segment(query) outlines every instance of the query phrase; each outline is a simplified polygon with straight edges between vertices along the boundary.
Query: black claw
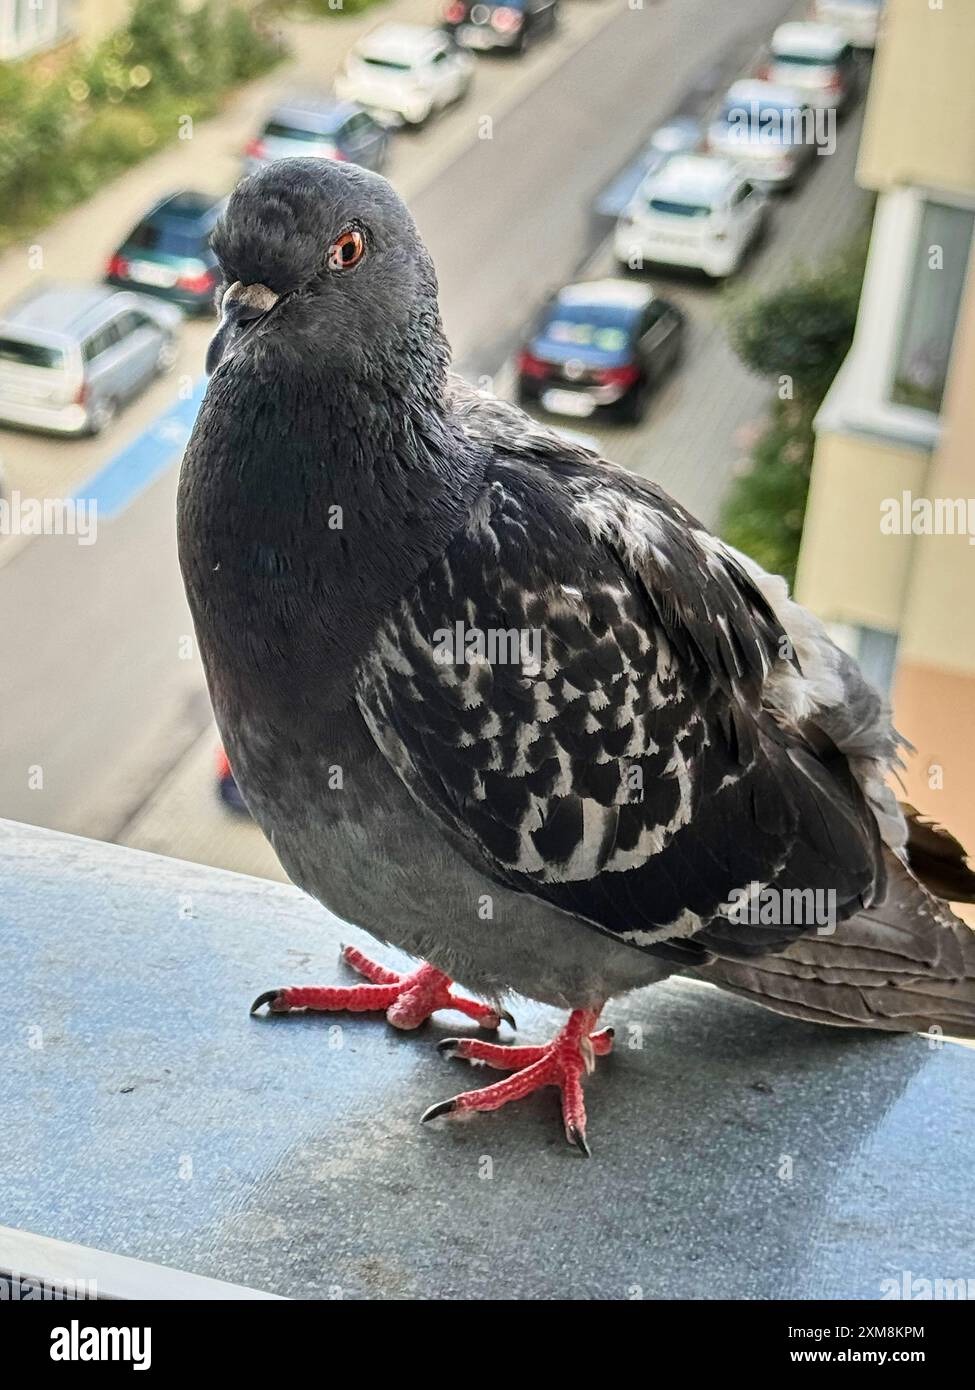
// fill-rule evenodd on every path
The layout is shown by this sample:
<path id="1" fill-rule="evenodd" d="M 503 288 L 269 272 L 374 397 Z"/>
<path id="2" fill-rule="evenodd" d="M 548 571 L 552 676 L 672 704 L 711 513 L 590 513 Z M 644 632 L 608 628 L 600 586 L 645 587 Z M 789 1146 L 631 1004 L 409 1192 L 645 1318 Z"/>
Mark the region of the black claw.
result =
<path id="1" fill-rule="evenodd" d="M 440 1041 L 436 1044 L 437 1050 L 441 1052 L 449 1053 L 460 1045 L 463 1040 L 459 1038 L 447 1038 Z"/>
<path id="2" fill-rule="evenodd" d="M 450 1099 L 442 1102 L 436 1103 L 428 1108 L 421 1117 L 420 1123 L 425 1123 L 440 1116 L 452 1113 L 457 1107 L 457 1103 L 455 1099 Z"/>
<path id="3" fill-rule="evenodd" d="M 605 1035 L 611 1039 L 615 1039 L 616 1033 L 615 1028 L 611 1026 L 607 1026 L 603 1031 Z"/>
<path id="4" fill-rule="evenodd" d="M 250 1008 L 250 1015 L 252 1016 L 256 1014 L 262 1006 L 266 1004 L 270 1006 L 279 998 L 282 992 L 279 988 L 265 992 L 256 998 Z"/>
<path id="5" fill-rule="evenodd" d="M 506 1010 L 499 1010 L 499 1018 L 510 1026 L 513 1030 L 517 1031 L 517 1025 L 515 1019 L 511 1013 Z"/>
<path id="6" fill-rule="evenodd" d="M 584 1134 L 575 1125 L 568 1125 L 566 1131 L 568 1142 L 576 1146 L 585 1157 L 591 1157 L 591 1151 L 588 1145 Z"/>

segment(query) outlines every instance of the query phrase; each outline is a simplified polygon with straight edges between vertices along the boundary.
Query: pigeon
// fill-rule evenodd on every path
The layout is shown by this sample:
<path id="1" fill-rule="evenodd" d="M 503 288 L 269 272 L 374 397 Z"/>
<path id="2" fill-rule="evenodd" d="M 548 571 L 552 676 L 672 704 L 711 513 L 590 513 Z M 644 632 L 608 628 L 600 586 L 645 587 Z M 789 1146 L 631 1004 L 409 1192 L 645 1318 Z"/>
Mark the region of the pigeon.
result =
<path id="1" fill-rule="evenodd" d="M 612 1047 L 613 1030 L 598 1023 L 607 1000 L 679 973 L 706 980 L 783 1013 L 836 1025 L 975 1036 L 975 934 L 938 896 L 975 901 L 975 879 L 956 840 L 898 804 L 889 783 L 906 751 L 880 696 L 780 580 L 721 542 L 653 482 L 611 463 L 450 374 L 433 264 L 405 205 L 386 180 L 351 164 L 297 158 L 271 164 L 238 184 L 211 239 L 223 278 L 207 390 L 182 462 L 178 498 L 179 558 L 217 723 L 244 800 L 294 882 L 340 917 L 417 960 L 416 968 L 395 972 L 350 946 L 343 957 L 366 983 L 273 988 L 255 1000 L 253 1011 L 384 1011 L 392 1026 L 413 1030 L 438 1010 L 456 1010 L 496 1035 L 513 994 L 569 1011 L 567 1023 L 547 1044 L 515 1045 L 469 1035 L 440 1043 L 446 1053 L 508 1074 L 432 1106 L 422 1118 L 495 1110 L 544 1086 L 558 1087 L 566 1139 L 589 1153 L 582 1079 Z"/>

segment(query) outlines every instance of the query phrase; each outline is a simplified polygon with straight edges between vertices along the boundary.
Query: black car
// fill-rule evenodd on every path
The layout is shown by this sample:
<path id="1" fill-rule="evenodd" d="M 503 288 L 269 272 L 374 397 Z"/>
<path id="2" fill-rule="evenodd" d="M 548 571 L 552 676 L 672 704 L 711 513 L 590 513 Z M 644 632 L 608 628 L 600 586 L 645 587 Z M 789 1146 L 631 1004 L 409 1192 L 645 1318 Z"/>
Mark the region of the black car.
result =
<path id="1" fill-rule="evenodd" d="M 530 41 L 555 29 L 559 12 L 559 0 L 506 0 L 502 3 L 485 3 L 481 0 L 447 0 L 443 13 L 443 26 L 460 46 L 475 51 L 499 49 L 520 53 Z"/>
<path id="2" fill-rule="evenodd" d="M 671 370 L 679 359 L 683 343 L 684 315 L 675 305 L 656 296 L 647 284 L 615 280 L 603 280 L 568 285 L 550 299 L 517 358 L 519 402 L 523 404 L 536 403 L 550 413 L 582 419 L 604 411 L 629 424 L 643 418 L 651 389 Z"/>
<path id="3" fill-rule="evenodd" d="M 153 207 L 129 234 L 111 257 L 107 267 L 106 280 L 110 284 L 163 298 L 177 305 L 187 313 L 210 313 L 214 307 L 214 290 L 219 278 L 216 259 L 209 245 L 210 233 L 226 202 L 226 198 L 184 189 L 167 197 Z"/>

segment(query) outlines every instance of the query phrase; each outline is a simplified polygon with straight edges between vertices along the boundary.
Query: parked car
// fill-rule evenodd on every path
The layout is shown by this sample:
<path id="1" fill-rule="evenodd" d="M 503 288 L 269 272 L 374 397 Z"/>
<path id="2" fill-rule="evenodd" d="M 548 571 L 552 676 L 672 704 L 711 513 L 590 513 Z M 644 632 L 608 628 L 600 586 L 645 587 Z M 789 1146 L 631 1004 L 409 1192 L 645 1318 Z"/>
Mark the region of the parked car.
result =
<path id="1" fill-rule="evenodd" d="M 836 26 L 812 22 L 789 22 L 778 27 L 772 37 L 768 62 L 762 76 L 775 83 L 801 88 L 809 102 L 816 107 L 842 109 L 854 98 L 857 82 L 857 70 L 855 56 L 842 30 Z"/>
<path id="2" fill-rule="evenodd" d="M 712 278 L 723 278 L 737 271 L 749 249 L 766 228 L 769 207 L 766 197 L 732 160 L 714 155 L 676 156 L 646 180 L 618 222 L 614 238 L 614 252 L 624 271 L 649 262 L 697 268 Z"/>
<path id="3" fill-rule="evenodd" d="M 190 314 L 214 312 L 214 288 L 219 280 L 216 258 L 209 245 L 209 236 L 227 200 L 193 190 L 182 190 L 158 202 L 131 231 L 108 261 L 106 277 L 107 283 L 167 299 Z"/>
<path id="4" fill-rule="evenodd" d="M 538 403 L 549 413 L 585 418 L 607 410 L 625 422 L 636 423 L 644 416 L 652 388 L 674 367 L 681 353 L 685 317 L 675 305 L 656 296 L 647 284 L 609 279 L 568 285 L 549 300 L 517 357 L 519 403 Z"/>
<path id="5" fill-rule="evenodd" d="M 238 814 L 248 816 L 249 812 L 235 779 L 225 750 L 221 746 L 216 753 L 216 780 L 217 792 L 220 799 L 229 809 Z"/>
<path id="6" fill-rule="evenodd" d="M 155 376 L 171 367 L 176 361 L 181 314 L 175 307 L 134 293 L 101 286 L 54 284 L 33 291 L 10 308 L 0 321 L 0 422 L 70 434 L 98 434 L 108 426 L 120 405 L 139 393 Z"/>
<path id="7" fill-rule="evenodd" d="M 820 22 L 834 25 L 841 29 L 848 43 L 855 48 L 871 50 L 875 47 L 883 6 L 883 0 L 813 0 L 813 17 Z"/>
<path id="8" fill-rule="evenodd" d="M 384 127 L 357 104 L 329 96 L 310 96 L 305 98 L 298 97 L 275 108 L 264 123 L 261 133 L 249 142 L 244 152 L 244 174 L 251 174 L 273 160 L 290 157 L 316 157 L 349 161 L 381 173 L 387 159 L 388 134 Z"/>
<path id="9" fill-rule="evenodd" d="M 648 174 L 657 171 L 672 154 L 690 153 L 699 148 L 706 133 L 697 118 L 687 115 L 678 115 L 655 130 L 649 141 L 638 154 L 599 194 L 592 208 L 597 219 L 610 219 L 614 224 Z"/>
<path id="10" fill-rule="evenodd" d="M 463 98 L 469 90 L 473 75 L 473 60 L 441 30 L 420 25 L 386 23 L 357 43 L 346 58 L 343 70 L 336 79 L 335 90 L 340 97 L 359 103 L 381 121 L 394 117 L 412 126 L 421 126 L 432 114 Z"/>
<path id="11" fill-rule="evenodd" d="M 800 89 L 780 86 L 766 81 L 752 79 L 734 83 L 728 91 L 708 134 L 708 147 L 712 152 L 732 158 L 752 181 L 766 187 L 793 187 L 815 154 L 814 132 L 811 119 L 813 113 Z"/>
<path id="12" fill-rule="evenodd" d="M 528 43 L 556 28 L 559 14 L 559 0 L 507 0 L 497 3 L 489 0 L 449 0 L 443 11 L 443 25 L 461 47 L 479 51 L 501 49 L 520 54 Z"/>

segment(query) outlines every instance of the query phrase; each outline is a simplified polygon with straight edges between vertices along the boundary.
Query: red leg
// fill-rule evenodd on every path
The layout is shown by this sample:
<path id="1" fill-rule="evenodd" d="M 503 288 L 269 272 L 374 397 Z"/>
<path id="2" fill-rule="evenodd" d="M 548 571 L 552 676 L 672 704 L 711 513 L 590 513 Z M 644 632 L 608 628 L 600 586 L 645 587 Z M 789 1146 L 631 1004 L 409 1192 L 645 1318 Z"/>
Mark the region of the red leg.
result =
<path id="1" fill-rule="evenodd" d="M 419 1027 L 434 1012 L 445 1009 L 458 1011 L 475 1020 L 483 1027 L 497 1030 L 502 1019 L 515 1026 L 511 1015 L 490 1005 L 454 994 L 449 977 L 431 965 L 424 964 L 411 973 L 399 973 L 374 962 L 355 947 L 343 947 L 342 958 L 371 982 L 365 985 L 338 987 L 292 987 L 268 991 L 257 998 L 251 1007 L 252 1015 L 267 1003 L 270 1013 L 283 1013 L 295 1010 L 364 1012 L 385 1010 L 389 1023 L 398 1028 L 408 1030 Z"/>
<path id="2" fill-rule="evenodd" d="M 481 1090 L 463 1093 L 429 1108 L 422 1118 L 426 1121 L 442 1115 L 480 1110 L 493 1110 L 521 1098 L 546 1085 L 557 1085 L 561 1091 L 563 1120 L 567 1139 L 588 1156 L 589 1150 L 586 1141 L 586 1118 L 581 1080 L 581 1072 L 593 1070 L 595 1056 L 604 1055 L 612 1049 L 613 1031 L 610 1027 L 592 1033 L 599 1010 L 575 1010 L 556 1038 L 549 1045 L 506 1047 L 470 1039 L 447 1039 L 438 1046 L 449 1055 L 487 1064 L 498 1069 L 512 1070 L 514 1074 Z"/>

